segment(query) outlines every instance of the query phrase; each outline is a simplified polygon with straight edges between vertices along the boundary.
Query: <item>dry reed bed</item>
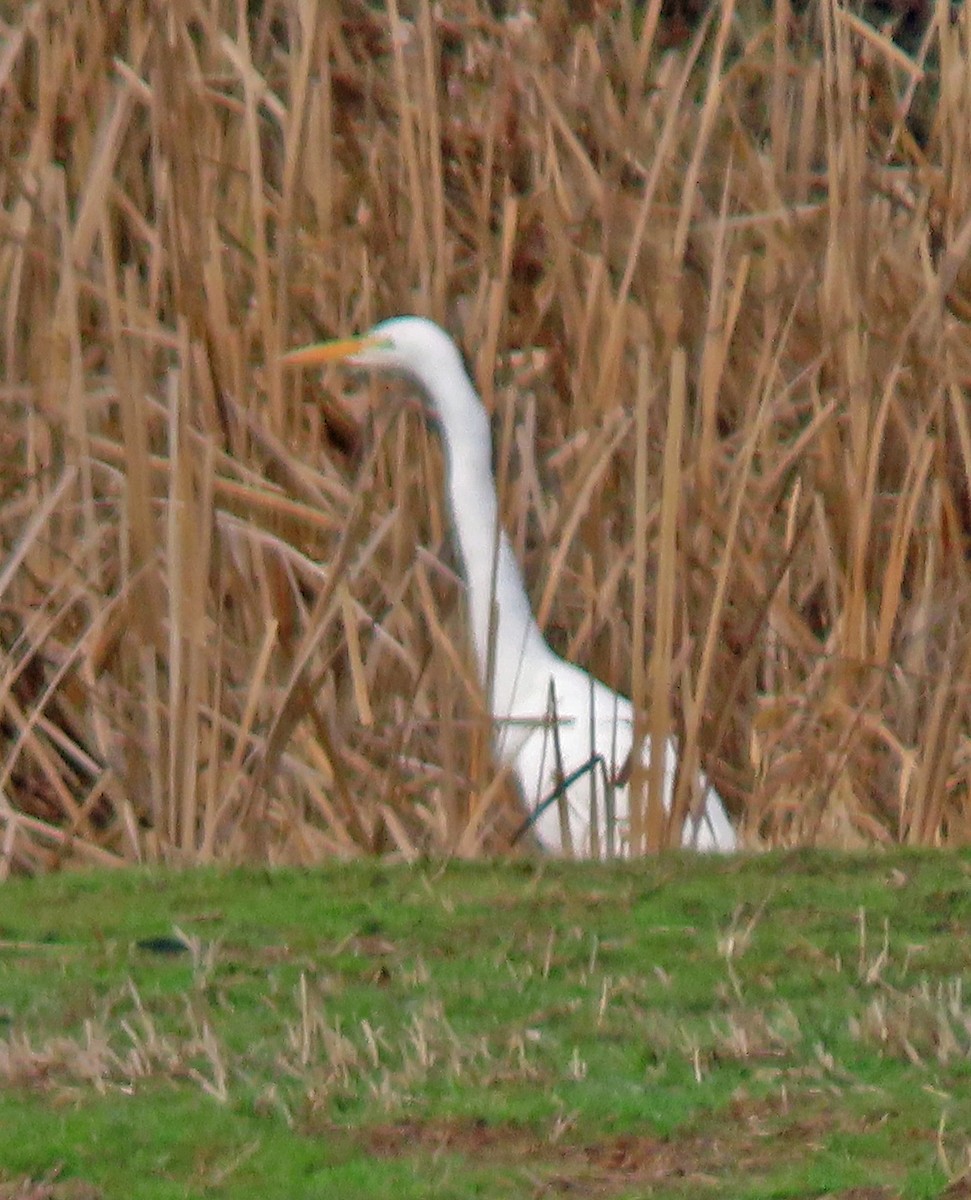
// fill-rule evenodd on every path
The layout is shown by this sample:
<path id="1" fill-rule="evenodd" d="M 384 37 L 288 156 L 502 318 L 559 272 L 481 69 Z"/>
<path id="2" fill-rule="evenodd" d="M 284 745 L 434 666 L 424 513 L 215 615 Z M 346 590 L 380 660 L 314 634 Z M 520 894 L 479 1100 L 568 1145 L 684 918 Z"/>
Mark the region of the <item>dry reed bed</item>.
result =
<path id="1" fill-rule="evenodd" d="M 217 0 L 36 2 L 7 14 L 0 54 L 0 307 L 2 347 L 0 868 L 5 871 L 81 862 L 259 857 L 300 861 L 367 850 L 479 852 L 503 847 L 513 823 L 507 782 L 492 767 L 448 539 L 437 443 L 394 383 L 285 375 L 276 360 L 282 347 L 402 311 L 426 312 L 459 333 L 494 421 L 503 508 L 551 641 L 641 702 L 671 694 L 654 725 L 672 723 L 727 796 L 751 843 L 966 842 L 971 834 L 968 698 L 971 475 L 969 243 L 971 239 L 970 17 L 940 5 L 915 59 L 832 2 L 796 19 L 782 2 L 764 24 L 724 3 L 687 43 L 667 48 L 658 6 L 600 5 L 587 21 L 548 6 L 501 21 L 477 0 L 439 6 L 268 2 L 251 10 Z M 923 106 L 921 144 L 908 127 L 916 97 Z"/>

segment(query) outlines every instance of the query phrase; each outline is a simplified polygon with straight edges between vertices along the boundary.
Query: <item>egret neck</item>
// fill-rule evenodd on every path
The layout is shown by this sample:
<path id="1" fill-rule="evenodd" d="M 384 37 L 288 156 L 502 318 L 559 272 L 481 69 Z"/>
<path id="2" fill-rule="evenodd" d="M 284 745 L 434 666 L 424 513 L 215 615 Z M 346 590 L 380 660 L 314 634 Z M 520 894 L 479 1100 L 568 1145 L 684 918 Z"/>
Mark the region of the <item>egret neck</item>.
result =
<path id="1" fill-rule="evenodd" d="M 537 681 L 523 678 L 525 662 L 534 674 L 536 663 L 551 653 L 533 617 L 520 568 L 500 519 L 492 469 L 490 429 L 486 411 L 459 365 L 455 380 L 451 380 L 449 404 L 435 405 L 445 449 L 449 498 L 455 532 L 467 584 L 472 636 L 481 678 L 491 697 L 491 709 L 498 719 L 516 710 L 515 697 Z"/>

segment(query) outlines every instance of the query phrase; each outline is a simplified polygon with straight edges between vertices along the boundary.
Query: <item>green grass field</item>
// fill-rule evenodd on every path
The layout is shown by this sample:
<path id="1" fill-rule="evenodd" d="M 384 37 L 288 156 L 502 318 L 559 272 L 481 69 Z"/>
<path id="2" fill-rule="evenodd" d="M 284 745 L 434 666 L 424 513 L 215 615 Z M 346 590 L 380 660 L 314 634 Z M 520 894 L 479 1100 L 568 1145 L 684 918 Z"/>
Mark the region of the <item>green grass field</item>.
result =
<path id="1" fill-rule="evenodd" d="M 962 990 L 971 966 L 971 855 L 897 852 L 865 857 L 804 853 L 715 861 L 671 857 L 610 868 L 547 863 L 400 866 L 359 862 L 308 872 L 266 870 L 71 874 L 7 882 L 0 917 L 0 1197 L 178 1196 L 412 1198 L 549 1196 L 918 1197 L 971 1195 L 971 1005 Z"/>

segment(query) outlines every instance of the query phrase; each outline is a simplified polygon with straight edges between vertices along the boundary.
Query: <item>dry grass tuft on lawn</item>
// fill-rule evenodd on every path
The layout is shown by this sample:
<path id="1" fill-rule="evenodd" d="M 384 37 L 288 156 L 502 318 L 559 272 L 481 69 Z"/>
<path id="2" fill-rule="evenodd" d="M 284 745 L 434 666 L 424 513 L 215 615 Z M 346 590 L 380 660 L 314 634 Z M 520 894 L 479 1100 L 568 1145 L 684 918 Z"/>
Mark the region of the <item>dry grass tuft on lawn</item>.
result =
<path id="1" fill-rule="evenodd" d="M 502 18 L 484 0 L 386 5 L 185 0 L 36 0 L 0 6 L 0 640 L 0 872 L 49 869 L 61 862 L 313 861 L 328 855 L 499 852 L 516 824 L 508 780 L 495 774 L 442 501 L 439 447 L 397 383 L 284 373 L 277 358 L 286 347 L 409 310 L 437 318 L 460 338 L 494 421 L 501 504 L 553 645 L 641 701 L 666 680 L 687 759 L 700 758 L 740 822 L 748 844 L 966 843 L 971 837 L 971 556 L 971 273 L 971 13 L 941 3 L 914 53 L 831 0 L 801 11 L 724 3 L 679 41 L 659 5 L 542 5 Z"/>

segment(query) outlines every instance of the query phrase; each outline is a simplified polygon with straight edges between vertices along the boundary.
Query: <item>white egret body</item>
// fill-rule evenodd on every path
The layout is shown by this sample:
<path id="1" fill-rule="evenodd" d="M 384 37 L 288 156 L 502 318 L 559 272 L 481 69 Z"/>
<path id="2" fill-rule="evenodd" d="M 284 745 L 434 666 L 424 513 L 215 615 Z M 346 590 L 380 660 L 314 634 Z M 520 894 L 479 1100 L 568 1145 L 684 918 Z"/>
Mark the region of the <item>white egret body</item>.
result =
<path id="1" fill-rule="evenodd" d="M 398 317 L 382 322 L 360 337 L 303 348 L 285 356 L 289 364 L 310 365 L 343 359 L 356 366 L 401 372 L 425 392 L 438 422 L 446 456 L 450 507 L 467 586 L 474 649 L 494 724 L 497 757 L 515 769 L 526 810 L 540 843 L 549 851 L 585 857 L 627 853 L 630 800 L 627 784 L 634 718 L 631 702 L 553 652 L 535 621 L 518 565 L 500 521 L 491 458 L 490 421 L 451 338 L 434 323 L 419 317 Z M 700 774 L 697 785 L 704 796 L 700 814 L 685 821 L 683 844 L 701 850 L 734 851 L 737 837 L 717 793 Z M 677 761 L 676 745 L 669 739 L 664 748 L 664 806 L 670 812 Z M 651 750 L 645 741 L 645 763 Z"/>

